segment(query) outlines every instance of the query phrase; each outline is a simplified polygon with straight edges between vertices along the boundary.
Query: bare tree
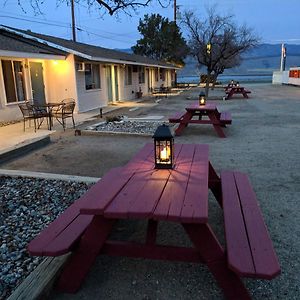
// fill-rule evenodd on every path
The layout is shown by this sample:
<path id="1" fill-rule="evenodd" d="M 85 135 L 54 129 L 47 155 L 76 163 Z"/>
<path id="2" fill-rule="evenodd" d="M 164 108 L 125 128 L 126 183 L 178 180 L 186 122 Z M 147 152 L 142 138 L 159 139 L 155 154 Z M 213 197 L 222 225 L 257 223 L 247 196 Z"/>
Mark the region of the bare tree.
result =
<path id="1" fill-rule="evenodd" d="M 190 49 L 190 53 L 197 59 L 199 66 L 206 66 L 207 71 L 207 75 L 205 91 L 208 97 L 209 85 L 213 76 L 215 81 L 218 75 L 222 73 L 226 69 L 239 65 L 241 61 L 241 54 L 246 51 L 257 45 L 259 41 L 259 38 L 253 34 L 252 29 L 245 25 L 241 26 L 236 25 L 233 20 L 234 16 L 230 15 L 223 16 L 219 15 L 214 7 L 207 9 L 207 18 L 202 20 L 197 17 L 193 12 L 185 12 L 183 16 L 182 21 L 188 31 L 188 42 Z"/>
<path id="2" fill-rule="evenodd" d="M 89 9 L 93 7 L 98 10 L 100 14 L 103 13 L 107 13 L 110 15 L 114 15 L 121 11 L 131 16 L 132 13 L 137 11 L 139 8 L 148 6 L 152 2 L 158 2 L 162 7 L 166 7 L 170 5 L 171 0 L 56 0 L 57 5 L 64 3 L 68 5 L 73 1 L 76 3 L 80 3 L 84 5 Z M 31 0 L 27 1 L 23 0 L 18 0 L 18 3 L 24 11 L 23 3 L 29 2 L 31 6 L 36 14 L 42 14 L 42 6 L 48 1 L 44 0 Z M 7 2 L 8 0 L 4 1 Z"/>

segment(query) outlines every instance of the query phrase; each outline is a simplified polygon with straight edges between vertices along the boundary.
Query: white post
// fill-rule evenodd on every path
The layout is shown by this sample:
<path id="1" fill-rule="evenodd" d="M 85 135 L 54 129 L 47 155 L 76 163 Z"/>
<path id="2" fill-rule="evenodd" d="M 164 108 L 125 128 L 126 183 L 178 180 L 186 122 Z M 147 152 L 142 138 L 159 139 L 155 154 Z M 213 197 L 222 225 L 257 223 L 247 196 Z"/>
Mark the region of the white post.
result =
<path id="1" fill-rule="evenodd" d="M 282 73 L 285 69 L 285 65 L 286 55 L 286 49 L 284 44 L 283 42 L 281 49 L 281 57 L 280 70 Z"/>

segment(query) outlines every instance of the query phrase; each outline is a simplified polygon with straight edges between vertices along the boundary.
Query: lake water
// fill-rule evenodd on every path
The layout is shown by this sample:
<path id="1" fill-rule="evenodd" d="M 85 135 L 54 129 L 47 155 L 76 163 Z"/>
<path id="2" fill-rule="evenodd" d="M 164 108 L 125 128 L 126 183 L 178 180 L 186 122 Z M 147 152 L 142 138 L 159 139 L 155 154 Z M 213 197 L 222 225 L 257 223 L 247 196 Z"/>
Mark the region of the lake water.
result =
<path id="1" fill-rule="evenodd" d="M 232 80 L 237 81 L 241 83 L 272 83 L 272 75 L 219 75 L 217 81 L 223 83 L 221 84 L 226 84 Z M 199 76 L 178 76 L 177 81 L 179 83 L 199 83 Z"/>

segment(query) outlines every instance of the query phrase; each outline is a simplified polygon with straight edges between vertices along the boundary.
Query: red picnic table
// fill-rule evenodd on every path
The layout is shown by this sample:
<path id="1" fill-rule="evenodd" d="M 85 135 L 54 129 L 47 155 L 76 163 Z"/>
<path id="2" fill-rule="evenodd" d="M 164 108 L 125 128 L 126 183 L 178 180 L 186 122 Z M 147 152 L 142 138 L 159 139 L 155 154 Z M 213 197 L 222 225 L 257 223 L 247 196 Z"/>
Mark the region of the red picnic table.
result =
<path id="1" fill-rule="evenodd" d="M 280 268 L 253 192 L 245 174 L 227 171 L 218 176 L 209 160 L 209 149 L 207 145 L 175 144 L 175 167 L 171 169 L 154 169 L 154 144 L 146 144 L 124 167 L 113 169 L 45 229 L 29 244 L 28 249 L 32 255 L 49 256 L 57 256 L 72 251 L 72 256 L 64 268 L 58 282 L 59 290 L 76 293 L 98 254 L 104 254 L 140 258 L 205 263 L 228 299 L 250 299 L 248 292 L 240 278 L 242 276 L 270 279 L 279 274 Z M 114 224 L 118 219 L 142 219 L 148 221 L 145 243 L 107 240 Z M 190 247 L 183 247 L 160 245 L 156 243 L 158 225 L 159 221 L 171 221 L 182 225 L 194 246 Z M 227 246 L 225 251 L 213 231 L 209 223 L 208 194 L 210 189 L 224 212 L 225 230 Z"/>
<path id="2" fill-rule="evenodd" d="M 225 99 L 227 100 L 231 98 L 234 94 L 242 94 L 244 98 L 249 98 L 248 95 L 251 91 L 244 88 L 245 87 L 237 86 L 230 86 L 232 87 L 227 87 L 225 88 L 225 92 L 227 95 Z"/>
<path id="3" fill-rule="evenodd" d="M 219 112 L 215 104 L 210 103 L 206 103 L 206 105 L 200 105 L 196 102 L 185 108 L 186 112 L 179 112 L 169 118 L 169 123 L 179 123 L 179 125 L 175 132 L 176 136 L 181 135 L 182 131 L 190 124 L 212 124 L 219 137 L 224 138 L 226 137 L 222 127 L 226 127 L 226 124 L 231 124 L 232 120 L 230 112 Z"/>

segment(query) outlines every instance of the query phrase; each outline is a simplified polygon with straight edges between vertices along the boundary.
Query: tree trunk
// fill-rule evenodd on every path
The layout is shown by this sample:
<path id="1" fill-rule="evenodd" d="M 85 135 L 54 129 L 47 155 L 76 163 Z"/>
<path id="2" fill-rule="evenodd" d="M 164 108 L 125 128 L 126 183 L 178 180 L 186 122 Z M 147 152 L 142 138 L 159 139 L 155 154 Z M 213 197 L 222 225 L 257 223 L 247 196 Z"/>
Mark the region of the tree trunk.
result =
<path id="1" fill-rule="evenodd" d="M 212 88 L 210 89 L 214 90 L 218 75 L 219 74 L 214 74 L 213 77 Z"/>
<path id="2" fill-rule="evenodd" d="M 205 93 L 206 99 L 208 99 L 209 90 L 210 78 L 211 72 L 209 71 L 207 71 L 207 76 L 206 80 Z"/>

